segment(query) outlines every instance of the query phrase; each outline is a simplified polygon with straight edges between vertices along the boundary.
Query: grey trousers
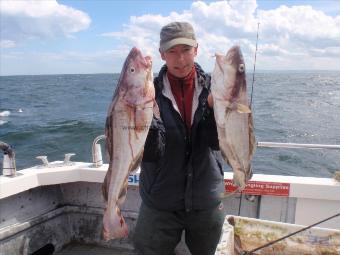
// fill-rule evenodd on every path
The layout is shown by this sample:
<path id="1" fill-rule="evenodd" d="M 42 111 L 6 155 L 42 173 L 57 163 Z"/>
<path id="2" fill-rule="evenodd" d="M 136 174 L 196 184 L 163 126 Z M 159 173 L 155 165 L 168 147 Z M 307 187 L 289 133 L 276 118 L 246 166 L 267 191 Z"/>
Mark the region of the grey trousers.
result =
<path id="1" fill-rule="evenodd" d="M 192 255 L 213 255 L 215 251 L 220 238 L 225 215 L 225 211 L 222 204 L 207 210 L 196 210 L 188 212 L 182 211 L 169 212 L 152 209 L 143 204 L 140 209 L 133 239 L 135 248 L 138 255 L 174 255 L 174 249 L 181 240 L 182 232 L 185 231 L 185 241 Z"/>

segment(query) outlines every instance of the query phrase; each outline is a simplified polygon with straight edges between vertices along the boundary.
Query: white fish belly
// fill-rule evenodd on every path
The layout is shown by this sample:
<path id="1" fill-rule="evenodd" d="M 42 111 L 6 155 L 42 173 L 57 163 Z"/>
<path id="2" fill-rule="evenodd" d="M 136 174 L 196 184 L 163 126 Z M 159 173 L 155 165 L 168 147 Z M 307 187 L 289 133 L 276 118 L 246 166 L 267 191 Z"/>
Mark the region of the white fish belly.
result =
<path id="1" fill-rule="evenodd" d="M 234 176 L 234 184 L 242 188 L 244 188 L 250 176 L 250 147 L 249 134 L 250 130 L 248 117 L 248 113 L 240 113 L 235 110 L 231 110 L 227 109 L 223 101 L 218 102 L 214 101 L 215 117 L 217 126 L 220 149 L 222 153 L 225 160 L 229 163 L 233 170 Z"/>
<path id="2" fill-rule="evenodd" d="M 124 105 L 117 104 L 114 111 L 113 126 L 113 151 L 112 172 L 110 181 L 110 185 L 108 197 L 109 203 L 116 203 L 116 202 L 130 171 L 135 169 L 130 169 L 143 151 L 145 142 L 148 132 L 148 128 L 151 123 L 153 111 L 151 106 L 144 109 L 144 113 L 147 117 L 147 122 L 144 130 L 140 131 L 136 131 L 134 116 L 128 113 Z"/>

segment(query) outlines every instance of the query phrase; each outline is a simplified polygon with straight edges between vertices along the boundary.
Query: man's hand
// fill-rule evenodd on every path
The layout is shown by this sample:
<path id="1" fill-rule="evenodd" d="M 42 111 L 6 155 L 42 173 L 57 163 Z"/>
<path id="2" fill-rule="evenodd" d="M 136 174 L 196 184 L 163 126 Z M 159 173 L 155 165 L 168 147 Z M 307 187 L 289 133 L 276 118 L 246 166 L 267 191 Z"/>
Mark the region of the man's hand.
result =
<path id="1" fill-rule="evenodd" d="M 210 93 L 207 98 L 207 101 L 210 108 L 213 108 L 213 98 L 211 93 Z"/>

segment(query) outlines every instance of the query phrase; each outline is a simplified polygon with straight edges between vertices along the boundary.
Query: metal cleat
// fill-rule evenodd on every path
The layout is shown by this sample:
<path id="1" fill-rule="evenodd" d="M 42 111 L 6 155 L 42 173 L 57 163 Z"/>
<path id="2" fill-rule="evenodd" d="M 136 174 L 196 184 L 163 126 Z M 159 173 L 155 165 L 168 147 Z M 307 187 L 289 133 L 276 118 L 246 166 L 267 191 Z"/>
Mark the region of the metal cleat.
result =
<path id="1" fill-rule="evenodd" d="M 43 166 L 48 167 L 49 167 L 49 163 L 47 157 L 48 156 L 37 156 L 36 159 L 38 159 L 42 160 Z"/>
<path id="2" fill-rule="evenodd" d="M 70 158 L 75 155 L 77 154 L 73 153 L 68 153 L 66 154 L 65 155 L 65 156 L 63 164 L 66 165 L 73 165 L 74 163 L 75 162 L 71 162 Z"/>

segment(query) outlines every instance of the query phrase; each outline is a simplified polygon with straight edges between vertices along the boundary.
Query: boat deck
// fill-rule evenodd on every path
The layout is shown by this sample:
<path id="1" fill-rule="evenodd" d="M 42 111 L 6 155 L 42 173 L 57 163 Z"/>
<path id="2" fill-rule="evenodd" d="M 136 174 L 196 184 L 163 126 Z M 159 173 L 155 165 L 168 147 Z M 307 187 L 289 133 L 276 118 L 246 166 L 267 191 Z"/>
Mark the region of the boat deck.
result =
<path id="1" fill-rule="evenodd" d="M 58 252 L 54 253 L 54 255 L 100 255 L 136 255 L 136 253 L 130 250 L 122 249 L 117 249 L 101 247 L 93 245 L 87 245 L 76 243 L 72 243 L 68 245 L 65 248 Z"/>
<path id="2" fill-rule="evenodd" d="M 0 235 L 0 253 L 6 255 L 48 255 L 52 253 L 62 255 L 85 255 L 116 254 L 131 255 L 135 254 L 130 238 L 105 242 L 102 238 L 102 221 L 105 204 L 100 190 L 108 167 L 107 163 L 98 168 L 94 168 L 92 163 L 82 162 L 75 162 L 71 165 L 60 165 L 60 161 L 50 162 L 52 166 L 47 168 L 38 166 L 22 170 L 14 177 L 0 176 L 0 206 L 1 210 Z M 255 174 L 243 194 L 234 194 L 223 199 L 227 214 L 280 223 L 308 226 L 339 213 L 340 203 L 340 183 L 333 179 L 327 178 L 280 176 Z M 139 193 L 139 172 L 129 176 L 129 184 L 126 200 L 121 209 L 132 234 L 137 221 L 141 199 Z M 336 239 L 315 235 L 308 232 L 305 236 L 307 246 L 316 247 L 313 243 L 322 244 L 328 244 L 328 240 L 336 243 L 336 252 L 328 254 L 340 255 L 339 244 L 340 236 L 336 231 Z M 340 217 L 322 223 L 317 227 L 324 228 L 328 237 L 331 229 L 339 231 L 340 227 Z M 232 192 L 232 172 L 225 172 L 225 187 L 227 192 Z M 234 246 L 227 239 L 215 255 L 220 255 L 230 247 L 223 247 L 224 244 Z M 184 244 L 180 250 L 176 250 L 176 254 L 189 255 Z M 286 254 L 302 254 L 294 251 Z M 249 249 L 242 246 L 242 249 Z"/>

